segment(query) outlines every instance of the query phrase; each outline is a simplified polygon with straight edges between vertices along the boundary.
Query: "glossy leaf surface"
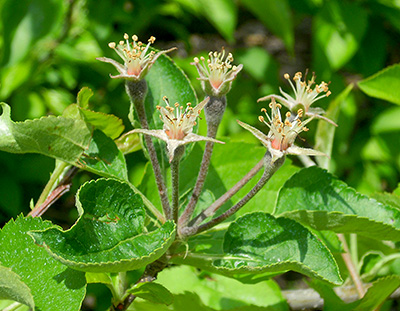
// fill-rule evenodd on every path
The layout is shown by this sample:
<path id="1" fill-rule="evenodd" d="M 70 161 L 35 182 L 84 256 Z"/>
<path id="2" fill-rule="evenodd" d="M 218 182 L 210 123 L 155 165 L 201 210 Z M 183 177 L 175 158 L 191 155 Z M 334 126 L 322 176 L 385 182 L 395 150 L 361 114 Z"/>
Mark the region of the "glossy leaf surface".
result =
<path id="1" fill-rule="evenodd" d="M 85 184 L 77 194 L 77 206 L 81 215 L 78 221 L 71 229 L 64 231 L 58 228 L 53 228 L 43 231 L 30 232 L 37 244 L 42 245 L 55 258 L 71 268 L 88 272 L 118 272 L 132 270 L 140 268 L 159 258 L 167 249 L 175 237 L 175 225 L 171 222 L 167 222 L 162 226 L 154 231 L 148 233 L 144 232 L 145 211 L 143 203 L 139 195 L 134 193 L 129 185 L 114 180 L 100 179 Z"/>
<path id="2" fill-rule="evenodd" d="M 350 188 L 343 182 L 335 178 L 323 169 L 316 167 L 310 167 L 303 169 L 291 177 L 284 185 L 280 191 L 275 212 L 276 215 L 284 216 L 295 220 L 318 230 L 331 230 L 342 233 L 355 233 L 377 239 L 400 241 L 400 212 L 396 209 L 378 202 L 363 195 Z"/>

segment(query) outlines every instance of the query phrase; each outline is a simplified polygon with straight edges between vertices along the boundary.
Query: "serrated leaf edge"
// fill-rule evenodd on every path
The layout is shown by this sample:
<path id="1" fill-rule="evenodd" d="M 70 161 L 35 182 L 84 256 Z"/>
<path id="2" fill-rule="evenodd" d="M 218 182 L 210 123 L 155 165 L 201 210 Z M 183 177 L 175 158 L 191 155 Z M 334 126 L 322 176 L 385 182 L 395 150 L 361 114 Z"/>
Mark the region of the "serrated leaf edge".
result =
<path id="1" fill-rule="evenodd" d="M 64 264 L 73 268 L 79 268 L 76 266 L 82 266 L 82 268 L 92 268 L 108 266 L 113 266 L 124 263 L 132 263 L 149 258 L 150 258 L 156 253 L 160 250 L 164 249 L 166 244 L 172 244 L 174 238 L 176 233 L 176 225 L 172 221 L 169 221 L 164 224 L 173 223 L 174 227 L 171 233 L 169 238 L 158 248 L 148 255 L 136 258 L 128 259 L 123 259 L 119 261 L 112 261 L 92 263 L 88 263 L 76 261 L 69 260 L 62 257 L 51 251 L 51 250 L 46 243 L 42 244 L 50 255 Z M 112 251 L 121 244 L 134 239 L 140 236 L 148 235 L 156 231 L 153 231 L 149 233 L 144 233 L 137 235 L 133 237 L 120 242 L 111 248 L 100 252 L 110 252 Z M 37 232 L 41 233 L 50 229 L 56 229 L 62 232 L 61 228 L 56 228 L 52 227 L 54 228 L 49 228 L 45 230 L 37 230 L 29 231 L 28 233 L 33 239 L 36 243 L 34 236 L 31 235 L 30 232 Z M 155 229 L 157 230 L 161 228 Z"/>

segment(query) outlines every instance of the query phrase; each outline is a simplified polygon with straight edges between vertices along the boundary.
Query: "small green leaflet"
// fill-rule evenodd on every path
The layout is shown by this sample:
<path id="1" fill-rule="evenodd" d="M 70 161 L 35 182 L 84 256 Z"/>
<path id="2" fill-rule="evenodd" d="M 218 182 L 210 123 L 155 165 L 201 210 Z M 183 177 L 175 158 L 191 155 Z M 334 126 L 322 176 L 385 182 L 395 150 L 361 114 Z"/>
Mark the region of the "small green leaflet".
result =
<path id="1" fill-rule="evenodd" d="M 156 283 L 151 283 L 147 282 L 145 283 L 141 283 L 137 284 L 132 288 L 127 291 L 136 296 L 154 303 L 161 303 L 167 305 L 172 304 L 173 300 L 173 296 L 170 291 L 160 284 Z"/>

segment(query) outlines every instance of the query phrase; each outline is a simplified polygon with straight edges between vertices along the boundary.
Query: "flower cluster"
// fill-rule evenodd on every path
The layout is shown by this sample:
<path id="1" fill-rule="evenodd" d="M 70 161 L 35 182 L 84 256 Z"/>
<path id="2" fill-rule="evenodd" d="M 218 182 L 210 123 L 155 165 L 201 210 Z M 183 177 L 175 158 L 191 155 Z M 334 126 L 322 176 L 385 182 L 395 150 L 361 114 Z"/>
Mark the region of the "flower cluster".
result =
<path id="1" fill-rule="evenodd" d="M 166 104 L 166 107 L 158 106 L 156 107 L 160 112 L 160 117 L 164 124 L 163 126 L 163 130 L 156 130 L 136 129 L 131 132 L 136 133 L 141 133 L 158 138 L 166 142 L 170 163 L 174 158 L 176 149 L 180 146 L 182 146 L 192 142 L 203 141 L 211 141 L 219 143 L 224 143 L 211 138 L 198 135 L 193 133 L 193 128 L 196 124 L 196 119 L 200 116 L 201 111 L 208 102 L 210 98 L 207 98 L 201 102 L 196 107 L 192 108 L 191 103 L 187 103 L 186 108 L 176 103 L 171 107 L 168 100 L 164 95 L 163 99 Z"/>
<path id="2" fill-rule="evenodd" d="M 221 52 L 209 52 L 209 57 L 206 62 L 205 57 L 198 58 L 194 58 L 194 63 L 190 63 L 195 66 L 200 76 L 198 79 L 202 81 L 202 86 L 204 91 L 207 95 L 214 96 L 220 96 L 224 95 L 229 92 L 231 88 L 232 82 L 236 77 L 241 70 L 243 66 L 241 64 L 237 66 L 232 65 L 233 57 L 230 52 L 225 58 L 225 51 L 223 48 Z"/>
<path id="3" fill-rule="evenodd" d="M 265 108 L 260 109 L 265 114 L 266 118 L 263 116 L 259 116 L 259 120 L 268 126 L 270 130 L 267 136 L 257 129 L 245 123 L 238 121 L 241 126 L 249 131 L 268 149 L 271 154 L 273 162 L 287 154 L 302 155 L 327 156 L 323 153 L 312 149 L 298 147 L 294 145 L 295 140 L 300 133 L 304 131 L 308 131 L 308 129 L 305 125 L 309 123 L 314 117 L 311 117 L 303 121 L 301 119 L 303 116 L 303 110 L 300 108 L 294 116 L 291 112 L 287 112 L 285 120 L 283 121 L 280 110 L 282 106 L 272 98 L 271 102 L 269 106 L 271 109 L 271 115 L 268 114 Z"/>
<path id="4" fill-rule="evenodd" d="M 280 87 L 280 91 L 283 96 L 273 94 L 260 98 L 258 102 L 274 98 L 278 100 L 284 105 L 294 114 L 299 109 L 304 109 L 304 115 L 307 116 L 319 118 L 329 122 L 332 124 L 336 125 L 333 121 L 323 116 L 324 111 L 320 108 L 310 108 L 311 105 L 318 100 L 329 96 L 331 93 L 328 88 L 328 84 L 322 81 L 320 84 L 316 84 L 314 88 L 313 87 L 315 83 L 315 75 L 314 72 L 310 80 L 306 82 L 306 78 L 302 81 L 302 72 L 297 72 L 293 78 L 294 84 L 292 82 L 289 74 L 285 73 L 284 77 L 290 84 L 294 92 L 294 98 L 285 92 Z"/>
<path id="5" fill-rule="evenodd" d="M 157 53 L 149 50 L 150 45 L 154 43 L 156 38 L 152 36 L 148 39 L 148 43 L 146 45 L 139 41 L 136 35 L 132 35 L 132 44 L 129 40 L 129 35 L 125 33 L 124 38 L 125 41 L 121 40 L 117 45 L 114 41 L 109 43 L 109 47 L 115 51 L 120 56 L 125 63 L 121 64 L 112 59 L 104 57 L 98 58 L 97 59 L 103 62 L 110 63 L 117 69 L 120 74 L 115 76 L 111 75 L 111 78 L 121 78 L 134 81 L 138 81 L 144 78 L 151 67 L 160 55 L 161 55 L 169 52 L 177 48 L 172 48 L 167 50 L 161 51 Z"/>

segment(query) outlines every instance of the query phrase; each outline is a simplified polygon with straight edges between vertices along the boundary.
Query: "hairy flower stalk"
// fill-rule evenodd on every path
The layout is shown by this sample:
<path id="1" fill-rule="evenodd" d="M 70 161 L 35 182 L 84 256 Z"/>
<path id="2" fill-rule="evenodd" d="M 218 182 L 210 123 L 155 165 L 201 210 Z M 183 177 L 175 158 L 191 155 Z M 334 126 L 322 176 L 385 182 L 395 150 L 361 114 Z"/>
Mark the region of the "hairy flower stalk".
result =
<path id="1" fill-rule="evenodd" d="M 146 45 L 139 41 L 136 35 L 132 36 L 132 42 L 129 41 L 129 35 L 125 33 L 124 38 L 125 41 L 121 40 L 118 44 L 114 42 L 109 43 L 109 47 L 115 51 L 123 60 L 123 64 L 109 58 L 103 57 L 97 59 L 103 62 L 112 64 L 120 74 L 115 76 L 110 74 L 110 78 L 121 78 L 126 80 L 126 90 L 132 103 L 130 107 L 129 118 L 132 124 L 134 124 L 134 108 L 138 116 L 140 124 L 143 129 L 149 129 L 144 103 L 147 92 L 147 82 L 143 79 L 159 56 L 175 49 L 173 48 L 163 51 L 155 52 L 149 50 L 150 46 L 155 41 L 155 37 L 151 36 Z M 145 142 L 153 168 L 157 186 L 162 204 L 164 213 L 168 219 L 172 219 L 172 214 L 168 198 L 166 186 L 163 177 L 155 148 L 151 138 L 146 136 Z"/>
<path id="2" fill-rule="evenodd" d="M 321 108 L 312 108 L 310 107 L 314 102 L 330 95 L 331 93 L 328 88 L 328 84 L 322 81 L 320 84 L 316 84 L 314 88 L 313 87 L 315 83 L 315 75 L 314 72 L 310 80 L 306 82 L 306 78 L 302 81 L 302 72 L 297 72 L 293 78 L 294 84 L 292 82 L 289 74 L 285 73 L 284 78 L 288 81 L 294 92 L 294 97 L 284 92 L 280 87 L 280 91 L 283 96 L 273 94 L 260 98 L 257 102 L 269 100 L 273 98 L 277 100 L 289 109 L 292 113 L 296 113 L 300 109 L 302 109 L 305 117 L 313 117 L 322 119 L 336 126 L 336 123 L 322 115 L 326 112 Z"/>
<path id="3" fill-rule="evenodd" d="M 157 108 L 160 112 L 160 117 L 164 123 L 163 130 L 136 129 L 131 132 L 136 133 L 140 133 L 158 138 L 166 142 L 169 159 L 171 164 L 171 168 L 173 187 L 172 191 L 173 199 L 172 217 L 176 222 L 178 217 L 179 193 L 179 181 L 178 177 L 179 171 L 179 163 L 184 151 L 184 146 L 189 143 L 200 141 L 210 141 L 220 143 L 224 143 L 212 138 L 198 135 L 193 133 L 193 128 L 196 124 L 196 121 L 199 116 L 201 111 L 208 102 L 210 98 L 207 98 L 193 108 L 189 102 L 185 108 L 176 103 L 171 107 L 168 100 L 165 96 L 164 99 L 167 107 L 157 106 Z"/>
<path id="4" fill-rule="evenodd" d="M 225 51 L 223 48 L 221 52 L 210 52 L 207 62 L 204 57 L 198 58 L 194 58 L 194 64 L 199 74 L 203 90 L 210 98 L 210 102 L 204 107 L 207 124 L 207 137 L 215 138 L 226 107 L 226 95 L 231 88 L 233 81 L 244 65 L 232 66 L 233 58 L 230 52 L 225 58 Z M 181 227 L 186 226 L 190 221 L 204 185 L 210 162 L 214 145 L 212 141 L 208 141 L 206 144 L 201 165 L 195 186 L 192 192 L 191 198 L 185 210 L 178 221 Z"/>
<path id="5" fill-rule="evenodd" d="M 271 115 L 268 114 L 265 108 L 260 109 L 265 113 L 266 119 L 262 115 L 258 119 L 270 128 L 268 135 L 266 135 L 259 130 L 245 123 L 238 121 L 241 126 L 249 131 L 268 149 L 272 156 L 270 161 L 274 162 L 287 154 L 321 156 L 327 156 L 327 155 L 319 151 L 312 149 L 299 147 L 294 145 L 295 140 L 302 131 L 308 131 L 308 129 L 305 125 L 309 123 L 314 117 L 309 118 L 303 121 L 301 121 L 303 114 L 303 110 L 299 109 L 294 117 L 291 112 L 286 112 L 286 119 L 283 121 L 280 111 L 281 106 L 273 97 L 269 106 L 271 109 Z"/>
<path id="6" fill-rule="evenodd" d="M 275 161 L 272 161 L 272 156 L 268 150 L 264 157 L 264 172 L 262 176 L 255 186 L 237 203 L 235 205 L 219 216 L 202 225 L 198 226 L 189 227 L 183 228 L 180 232 L 181 238 L 185 238 L 192 235 L 200 233 L 209 229 L 217 225 L 225 220 L 237 212 L 241 208 L 252 198 L 256 195 L 269 180 L 273 175 L 282 165 L 284 163 L 285 157 L 281 157 Z"/>

